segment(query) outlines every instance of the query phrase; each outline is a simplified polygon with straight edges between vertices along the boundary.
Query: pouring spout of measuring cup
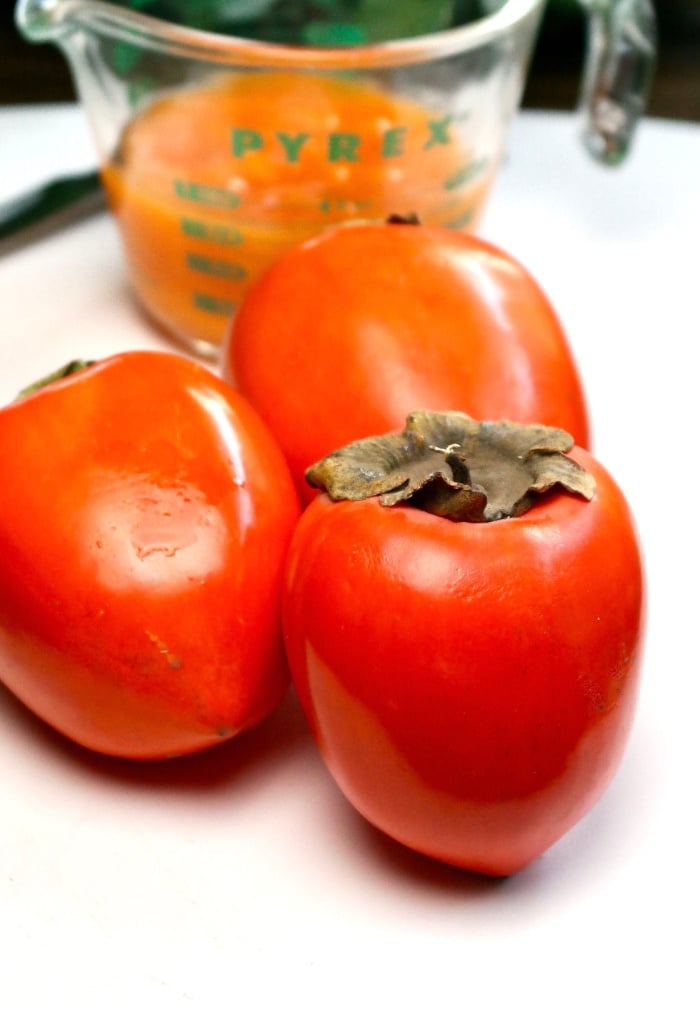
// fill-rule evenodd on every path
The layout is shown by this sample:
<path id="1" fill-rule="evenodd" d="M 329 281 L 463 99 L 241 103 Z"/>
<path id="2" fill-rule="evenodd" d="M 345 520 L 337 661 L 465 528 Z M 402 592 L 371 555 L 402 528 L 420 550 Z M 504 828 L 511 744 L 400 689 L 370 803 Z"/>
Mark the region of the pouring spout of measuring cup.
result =
<path id="1" fill-rule="evenodd" d="M 580 0 L 588 14 L 588 34 L 587 53 L 579 109 L 583 121 L 582 134 L 585 148 L 597 160 L 608 165 L 618 165 L 628 156 L 636 126 L 645 112 L 656 63 L 656 18 L 652 0 Z"/>

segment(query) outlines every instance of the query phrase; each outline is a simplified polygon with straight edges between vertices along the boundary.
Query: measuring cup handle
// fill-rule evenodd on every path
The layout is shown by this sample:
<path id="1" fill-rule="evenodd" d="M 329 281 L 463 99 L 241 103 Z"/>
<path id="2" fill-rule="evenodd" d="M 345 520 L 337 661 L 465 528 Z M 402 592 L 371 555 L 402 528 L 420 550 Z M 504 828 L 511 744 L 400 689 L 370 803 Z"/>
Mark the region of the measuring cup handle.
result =
<path id="1" fill-rule="evenodd" d="M 580 105 L 580 111 L 583 116 L 583 140 L 588 151 L 600 162 L 611 165 L 619 164 L 627 156 L 636 126 L 645 109 L 656 62 L 656 19 L 652 0 L 580 0 L 588 12 L 588 32 L 587 51 Z"/>

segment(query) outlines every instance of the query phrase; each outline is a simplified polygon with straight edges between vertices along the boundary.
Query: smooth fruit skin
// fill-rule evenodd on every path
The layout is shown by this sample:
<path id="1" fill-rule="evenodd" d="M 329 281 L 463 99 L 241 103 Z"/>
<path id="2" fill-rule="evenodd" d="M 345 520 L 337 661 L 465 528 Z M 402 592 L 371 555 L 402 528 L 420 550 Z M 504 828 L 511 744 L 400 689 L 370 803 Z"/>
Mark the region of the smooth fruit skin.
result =
<path id="1" fill-rule="evenodd" d="M 154 759 L 197 751 L 247 729 L 271 712 L 288 685 L 279 617 L 283 561 L 299 513 L 298 500 L 281 453 L 257 415 L 235 391 L 192 361 L 164 353 L 132 352 L 107 359 L 0 410 L 0 476 L 5 497 L 0 510 L 0 680 L 45 722 L 89 749 L 127 758 Z"/>
<path id="2" fill-rule="evenodd" d="M 286 645 L 293 681 L 324 760 L 341 790 L 366 819 L 407 847 L 457 866 L 491 875 L 512 875 L 544 852 L 591 808 L 613 777 L 625 747 L 637 699 L 644 624 L 644 581 L 638 539 L 624 498 L 606 471 L 581 449 L 571 456 L 596 476 L 599 491 L 591 503 L 560 492 L 521 517 L 485 524 L 456 524 L 407 507 L 383 508 L 374 500 L 333 504 L 324 494 L 305 510 L 290 549 L 283 607 Z"/>
<path id="3" fill-rule="evenodd" d="M 417 409 L 462 411 L 479 420 L 506 418 L 516 422 L 536 422 L 564 428 L 580 446 L 590 446 L 589 420 L 582 385 L 563 327 L 546 295 L 528 271 L 509 255 L 479 238 L 446 229 L 406 224 L 355 224 L 336 227 L 289 251 L 253 284 L 232 324 L 222 357 L 222 375 L 241 389 L 262 416 L 282 446 L 304 504 L 314 496 L 304 481 L 304 470 L 323 456 L 353 440 L 403 428 L 407 415 Z"/>

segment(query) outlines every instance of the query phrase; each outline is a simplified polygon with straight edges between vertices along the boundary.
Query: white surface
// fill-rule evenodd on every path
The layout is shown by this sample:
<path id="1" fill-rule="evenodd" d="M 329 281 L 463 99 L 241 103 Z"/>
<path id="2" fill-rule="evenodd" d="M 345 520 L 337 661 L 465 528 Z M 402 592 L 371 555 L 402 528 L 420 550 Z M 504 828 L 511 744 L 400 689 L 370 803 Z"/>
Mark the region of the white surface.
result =
<path id="1" fill-rule="evenodd" d="M 593 166 L 578 146 L 569 116 L 521 115 L 482 232 L 520 258 L 538 276 L 566 324 L 586 382 L 594 423 L 596 452 L 622 483 L 637 514 L 646 554 L 650 596 L 648 641 L 641 706 L 623 767 L 602 801 L 576 829 L 527 870 L 503 884 L 482 880 L 416 857 L 378 836 L 348 807 L 325 773 L 292 700 L 255 732 L 209 755 L 149 767 L 103 761 L 58 739 L 0 690 L 0 1017 L 12 1022 L 67 1008 L 74 1020 L 207 1018 L 341 1020 L 508 1020 L 536 1016 L 545 1022 L 646 1017 L 683 1022 L 700 1018 L 695 935 L 700 904 L 697 796 L 700 704 L 695 580 L 700 566 L 699 489 L 693 461 L 695 435 L 698 262 L 700 127 L 658 122 L 644 124 L 631 163 L 613 172 Z M 104 215 L 0 262 L 0 404 L 27 382 L 75 357 L 96 357 L 129 347 L 160 347 L 163 343 L 137 314 L 126 291 L 115 230 Z M 0 199 L 55 172 L 82 169 L 93 157 L 80 112 L 69 108 L 0 111 Z"/>

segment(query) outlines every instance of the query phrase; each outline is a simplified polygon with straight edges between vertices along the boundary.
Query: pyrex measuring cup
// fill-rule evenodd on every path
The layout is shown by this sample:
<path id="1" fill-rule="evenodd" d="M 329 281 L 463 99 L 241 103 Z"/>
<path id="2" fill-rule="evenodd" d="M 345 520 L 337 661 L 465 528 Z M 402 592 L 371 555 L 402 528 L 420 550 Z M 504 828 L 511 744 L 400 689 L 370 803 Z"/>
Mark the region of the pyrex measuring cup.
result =
<path id="1" fill-rule="evenodd" d="M 330 0 L 313 4 L 275 0 L 211 0 L 197 5 L 177 0 L 132 0 L 131 4 L 62 0 L 19 0 L 17 23 L 28 39 L 55 42 L 66 55 L 95 137 L 103 184 L 119 226 L 130 280 L 145 310 L 175 338 L 200 353 L 214 353 L 246 289 L 259 272 L 291 244 L 342 220 L 414 213 L 424 222 L 464 230 L 474 226 L 500 161 L 512 117 L 518 105 L 545 0 Z M 585 0 L 592 26 L 583 100 L 589 111 L 586 134 L 590 151 L 612 163 L 624 155 L 643 104 L 653 56 L 653 13 L 648 0 Z"/>

